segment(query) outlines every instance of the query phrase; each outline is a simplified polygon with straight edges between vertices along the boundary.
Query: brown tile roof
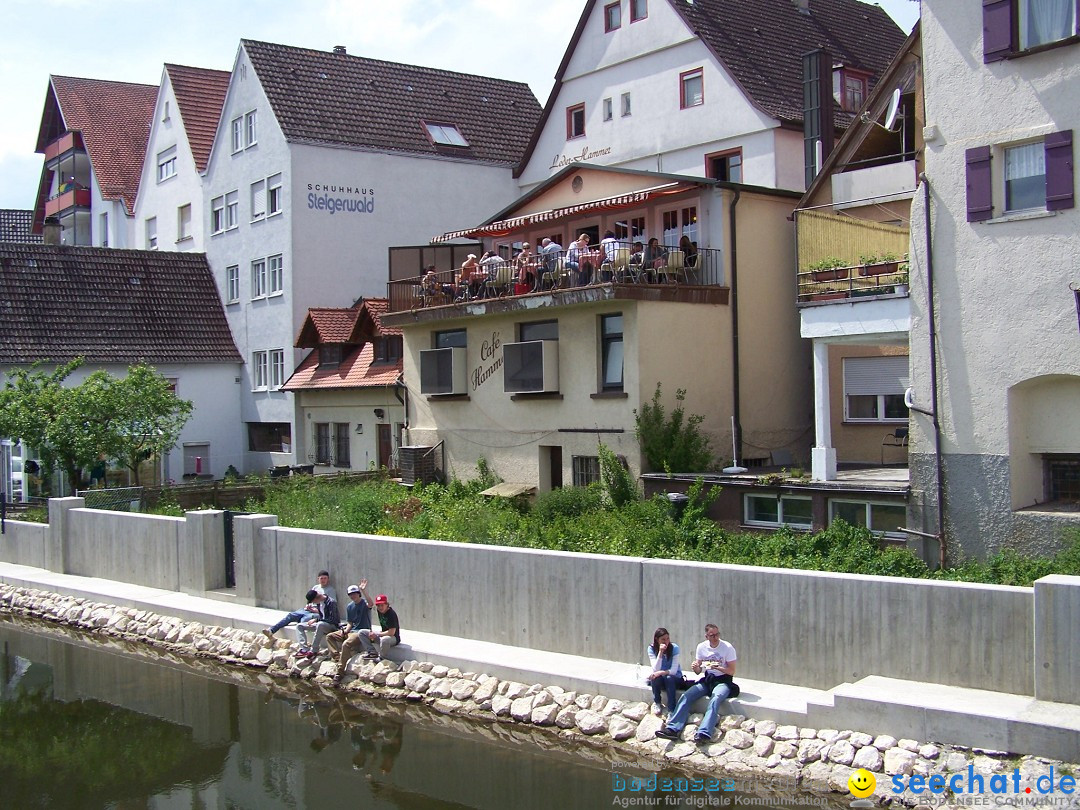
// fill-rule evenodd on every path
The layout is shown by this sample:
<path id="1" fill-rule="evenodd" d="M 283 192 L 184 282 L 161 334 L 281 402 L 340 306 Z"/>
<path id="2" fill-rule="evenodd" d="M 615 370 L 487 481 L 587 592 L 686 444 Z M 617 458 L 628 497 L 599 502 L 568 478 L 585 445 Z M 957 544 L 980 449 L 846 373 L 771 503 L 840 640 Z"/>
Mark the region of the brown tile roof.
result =
<path id="1" fill-rule="evenodd" d="M 9 209 L 0 209 L 0 241 L 32 243 L 42 243 L 42 236 L 31 232 L 34 214 L 33 210 Z"/>
<path id="2" fill-rule="evenodd" d="M 348 353 L 337 367 L 319 369 L 319 350 L 311 351 L 281 389 L 286 391 L 382 387 L 393 385 L 402 373 L 403 365 L 401 360 L 394 363 L 373 363 L 373 345 L 369 342 Z"/>
<path id="3" fill-rule="evenodd" d="M 162 251 L 121 250 L 106 248 L 0 243 L 0 364 L 22 364 L 44 359 L 62 363 L 81 355 L 90 363 L 133 363 L 142 360 L 153 363 L 238 363 L 242 361 L 233 340 L 205 254 Z"/>
<path id="4" fill-rule="evenodd" d="M 58 76 L 52 76 L 40 127 L 36 151 L 43 152 L 48 144 L 65 130 L 80 131 L 103 197 L 110 200 L 124 199 L 129 215 L 133 214 L 149 132 L 157 97 L 158 86 L 111 81 Z"/>
<path id="5" fill-rule="evenodd" d="M 835 62 L 870 72 L 877 79 L 906 40 L 906 35 L 881 7 L 856 0 L 809 0 L 809 13 L 801 13 L 793 0 L 697 0 L 692 5 L 679 0 L 671 0 L 673 6 L 691 29 L 709 46 L 757 105 L 770 115 L 782 121 L 801 124 L 803 120 L 802 55 L 817 48 L 824 48 Z M 841 111 L 836 124 L 846 126 L 852 116 Z"/>
<path id="6" fill-rule="evenodd" d="M 197 170 L 201 172 L 205 170 L 216 133 L 230 78 L 230 72 L 170 64 L 166 63 L 165 67 L 174 92 Z"/>
<path id="7" fill-rule="evenodd" d="M 515 165 L 521 157 L 542 111 L 527 84 L 448 71 L 249 40 L 242 41 L 287 141 L 326 144 L 409 153 L 454 155 L 475 160 Z M 447 147 L 432 145 L 421 122 L 455 124 L 470 146 Z"/>
<path id="8" fill-rule="evenodd" d="M 313 308 L 308 310 L 308 316 L 315 333 L 309 337 L 304 335 L 305 329 L 301 330 L 302 338 L 315 339 L 315 346 L 326 343 L 337 344 L 355 342 L 352 338 L 362 311 L 357 308 L 344 309 L 338 308 Z"/>

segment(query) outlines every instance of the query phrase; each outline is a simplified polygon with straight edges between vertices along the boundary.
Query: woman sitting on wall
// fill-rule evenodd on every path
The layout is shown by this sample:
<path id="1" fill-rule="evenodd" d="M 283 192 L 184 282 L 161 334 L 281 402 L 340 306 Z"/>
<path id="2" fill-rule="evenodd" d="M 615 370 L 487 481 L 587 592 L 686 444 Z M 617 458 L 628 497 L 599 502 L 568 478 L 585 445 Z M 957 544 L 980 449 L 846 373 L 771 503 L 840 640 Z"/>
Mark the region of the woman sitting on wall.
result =
<path id="1" fill-rule="evenodd" d="M 647 677 L 653 693 L 652 714 L 659 716 L 663 713 L 662 694 L 666 692 L 668 702 L 667 709 L 669 714 L 676 706 L 676 690 L 682 685 L 683 676 L 679 661 L 679 646 L 671 642 L 668 630 L 662 626 L 655 630 L 651 646 L 646 647 L 652 670 Z"/>

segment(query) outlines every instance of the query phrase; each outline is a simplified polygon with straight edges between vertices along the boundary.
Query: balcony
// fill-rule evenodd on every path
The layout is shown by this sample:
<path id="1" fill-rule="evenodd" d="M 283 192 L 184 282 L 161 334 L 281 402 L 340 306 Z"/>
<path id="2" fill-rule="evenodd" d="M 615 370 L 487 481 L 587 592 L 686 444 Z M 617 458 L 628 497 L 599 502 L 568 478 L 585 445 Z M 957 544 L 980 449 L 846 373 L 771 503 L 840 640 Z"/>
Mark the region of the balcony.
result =
<path id="1" fill-rule="evenodd" d="M 908 199 L 913 195 L 917 185 L 917 165 L 915 160 L 907 160 L 836 173 L 831 179 L 833 205 L 855 203 L 872 198 L 879 200 L 885 198 Z"/>
<path id="2" fill-rule="evenodd" d="M 551 303 L 565 305 L 609 298 L 727 304 L 729 289 L 724 284 L 723 256 L 720 250 L 700 249 L 696 257 L 689 260 L 678 249 L 669 249 L 666 256 L 649 267 L 629 260 L 629 248 L 612 262 L 603 261 L 599 251 L 584 256 L 577 271 L 567 266 L 562 257 L 544 264 L 538 258 L 522 263 L 506 260 L 483 269 L 465 281 L 459 279 L 460 270 L 438 270 L 426 276 L 388 282 L 389 313 L 429 310 L 440 310 L 434 317 L 447 317 L 462 309 L 475 314 L 477 306 L 487 312 L 513 309 L 539 297 L 550 297 Z"/>
<path id="3" fill-rule="evenodd" d="M 902 258 L 882 260 L 853 266 L 824 266 L 797 273 L 799 305 L 889 295 L 906 295 L 908 291 L 908 270 L 907 253 Z"/>
<path id="4" fill-rule="evenodd" d="M 91 193 L 89 189 L 83 188 L 68 188 L 45 202 L 45 216 L 57 216 L 73 208 L 80 208 L 89 209 L 91 205 Z"/>
<path id="5" fill-rule="evenodd" d="M 67 132 L 46 146 L 45 151 L 45 158 L 47 165 L 56 160 L 61 156 L 74 151 L 85 152 L 85 147 L 80 132 Z"/>

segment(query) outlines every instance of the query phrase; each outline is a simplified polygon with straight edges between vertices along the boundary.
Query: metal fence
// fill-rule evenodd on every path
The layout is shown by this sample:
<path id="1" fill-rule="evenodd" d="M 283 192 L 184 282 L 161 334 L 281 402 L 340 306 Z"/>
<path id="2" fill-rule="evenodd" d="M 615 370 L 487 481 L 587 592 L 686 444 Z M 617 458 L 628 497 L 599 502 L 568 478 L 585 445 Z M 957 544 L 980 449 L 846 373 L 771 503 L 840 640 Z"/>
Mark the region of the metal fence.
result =
<path id="1" fill-rule="evenodd" d="M 125 487 L 102 489 L 95 489 L 76 491 L 76 496 L 84 499 L 86 508 L 114 511 L 140 512 L 143 493 L 143 487 Z"/>

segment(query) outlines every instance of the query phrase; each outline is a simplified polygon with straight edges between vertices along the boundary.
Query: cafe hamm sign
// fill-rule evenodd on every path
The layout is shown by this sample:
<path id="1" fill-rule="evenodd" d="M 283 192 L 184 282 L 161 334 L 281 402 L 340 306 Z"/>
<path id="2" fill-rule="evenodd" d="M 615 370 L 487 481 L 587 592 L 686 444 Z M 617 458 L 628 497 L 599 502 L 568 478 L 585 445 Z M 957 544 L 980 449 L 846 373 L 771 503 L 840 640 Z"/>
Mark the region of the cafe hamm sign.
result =
<path id="1" fill-rule="evenodd" d="M 609 146 L 596 150 L 592 150 L 587 146 L 582 149 L 581 154 L 563 155 L 556 155 L 550 167 L 551 170 L 564 168 L 572 163 L 579 162 L 585 162 L 610 155 L 613 148 Z"/>

